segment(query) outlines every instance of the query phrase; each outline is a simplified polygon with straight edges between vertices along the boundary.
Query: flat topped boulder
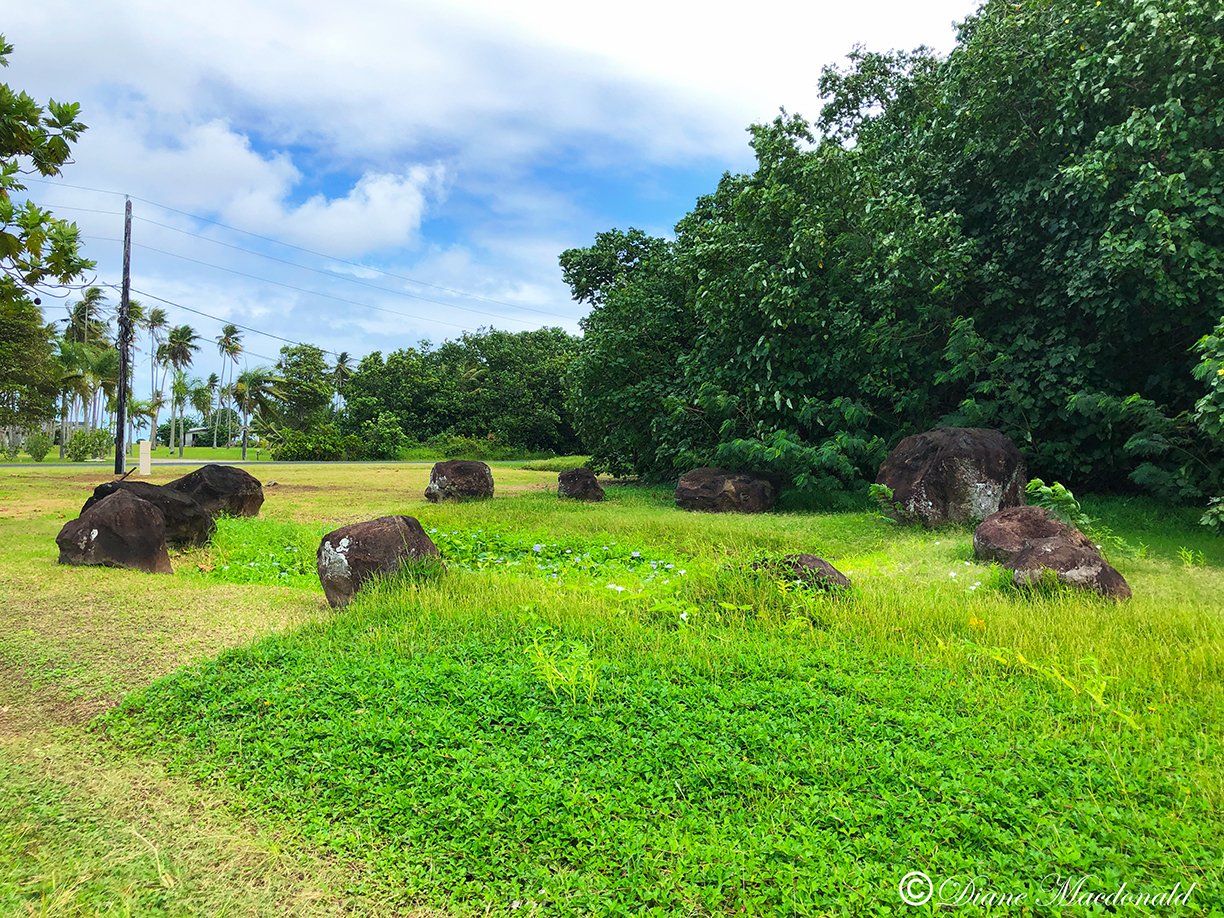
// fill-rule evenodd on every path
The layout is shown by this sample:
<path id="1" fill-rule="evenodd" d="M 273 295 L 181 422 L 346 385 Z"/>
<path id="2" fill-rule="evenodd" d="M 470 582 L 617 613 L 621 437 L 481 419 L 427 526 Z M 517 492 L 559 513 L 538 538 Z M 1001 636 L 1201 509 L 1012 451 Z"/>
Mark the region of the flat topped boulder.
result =
<path id="1" fill-rule="evenodd" d="M 438 558 L 440 553 L 417 519 L 407 516 L 388 516 L 342 527 L 323 536 L 317 554 L 317 569 L 327 600 L 333 608 L 347 605 L 364 584 L 374 577 L 394 574 L 407 564 L 430 558 Z"/>
<path id="2" fill-rule="evenodd" d="M 1050 578 L 1066 586 L 1095 592 L 1110 599 L 1123 600 L 1131 598 L 1131 589 L 1123 576 L 1105 560 L 1095 548 L 1075 544 L 1060 537 L 1053 537 L 1034 541 L 1006 566 L 1013 570 L 1013 585 L 1023 588 L 1035 587 Z"/>
<path id="3" fill-rule="evenodd" d="M 601 501 L 605 499 L 604 489 L 600 486 L 591 468 L 581 467 L 560 472 L 558 478 L 558 497 L 584 501 Z"/>
<path id="4" fill-rule="evenodd" d="M 1081 532 L 1061 520 L 1044 507 L 1020 506 L 1000 510 L 985 518 L 976 528 L 973 537 L 974 555 L 979 560 L 1009 564 L 1035 542 L 1046 539 L 1058 538 L 1078 547 L 1096 551 L 1095 544 Z"/>
<path id="5" fill-rule="evenodd" d="M 215 529 L 213 517 L 193 499 L 175 490 L 146 482 L 127 480 L 116 480 L 100 484 L 82 507 L 82 515 L 97 503 L 119 491 L 125 491 L 156 506 L 164 516 L 165 538 L 171 545 L 196 546 L 206 544 Z"/>
<path id="6" fill-rule="evenodd" d="M 918 522 L 928 526 L 980 521 L 1001 509 L 1023 505 L 1026 470 L 1023 459 L 1014 443 L 999 431 L 990 429 L 943 427 L 904 438 L 891 452 L 880 467 L 876 482 L 892 489 L 892 502 L 901 506 L 894 514 L 900 520 Z"/>
<path id="7" fill-rule="evenodd" d="M 797 581 L 807 586 L 834 592 L 851 588 L 851 583 L 847 577 L 826 560 L 814 554 L 805 553 L 787 555 L 775 561 L 761 563 L 753 567 L 766 569 L 790 581 Z"/>
<path id="8" fill-rule="evenodd" d="M 264 500 L 261 482 L 243 469 L 228 465 L 208 464 L 163 486 L 167 489 L 175 491 L 193 500 L 213 517 L 223 513 L 230 516 L 257 516 Z"/>
<path id="9" fill-rule="evenodd" d="M 698 468 L 684 474 L 680 479 L 675 492 L 675 503 L 684 510 L 711 512 L 736 512 L 751 513 L 767 511 L 773 507 L 776 499 L 776 489 L 771 481 L 745 473 L 740 473 L 714 468 Z"/>
<path id="10" fill-rule="evenodd" d="M 450 460 L 435 464 L 431 470 L 429 482 L 425 491 L 425 498 L 431 502 L 450 500 L 492 499 L 494 491 L 494 479 L 489 466 L 484 462 L 468 460 Z"/>
<path id="11" fill-rule="evenodd" d="M 71 565 L 95 565 L 129 568 L 154 573 L 173 573 L 167 549 L 165 519 L 157 506 L 136 496 L 130 491 L 120 489 L 89 505 L 78 518 L 65 524 L 55 539 L 59 548 L 59 563 Z"/>

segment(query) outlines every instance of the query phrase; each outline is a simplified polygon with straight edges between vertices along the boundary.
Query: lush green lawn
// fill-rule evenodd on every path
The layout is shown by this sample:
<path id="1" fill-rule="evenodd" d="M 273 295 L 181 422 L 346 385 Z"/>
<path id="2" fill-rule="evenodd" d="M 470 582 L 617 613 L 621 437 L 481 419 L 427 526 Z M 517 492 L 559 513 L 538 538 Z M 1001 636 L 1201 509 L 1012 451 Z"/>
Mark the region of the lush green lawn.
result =
<path id="1" fill-rule="evenodd" d="M 558 502 L 554 474 L 499 466 L 493 502 L 436 508 L 421 499 L 428 466 L 281 466 L 260 520 L 224 521 L 211 549 L 177 556 L 174 578 L 56 567 L 53 535 L 101 477 L 100 470 L 24 469 L 0 473 L 0 535 L 9 549 L 0 565 L 0 715 L 0 912 L 59 902 L 63 913 L 333 913 L 500 913 L 525 908 L 540 914 L 900 914 L 897 884 L 907 872 L 979 878 L 979 888 L 1041 899 L 1048 875 L 1093 876 L 1086 889 L 1160 892 L 1197 883 L 1184 915 L 1224 910 L 1224 543 L 1195 525 L 1195 515 L 1139 501 L 1095 500 L 1087 508 L 1143 552 L 1114 558 L 1136 593 L 1122 606 L 1071 595 L 1018 596 L 994 569 L 972 562 L 970 533 L 901 530 L 868 512 L 712 518 L 675 511 L 665 490 L 611 487 L 602 506 Z M 312 569 L 319 534 L 337 524 L 393 512 L 416 514 L 439 542 L 448 568 L 387 584 L 338 614 L 327 610 Z M 750 568 L 753 560 L 790 551 L 820 552 L 853 578 L 854 592 L 834 599 L 806 594 Z M 129 802 L 136 775 L 162 789 L 142 808 Z M 235 864 L 234 839 L 250 854 Z"/>

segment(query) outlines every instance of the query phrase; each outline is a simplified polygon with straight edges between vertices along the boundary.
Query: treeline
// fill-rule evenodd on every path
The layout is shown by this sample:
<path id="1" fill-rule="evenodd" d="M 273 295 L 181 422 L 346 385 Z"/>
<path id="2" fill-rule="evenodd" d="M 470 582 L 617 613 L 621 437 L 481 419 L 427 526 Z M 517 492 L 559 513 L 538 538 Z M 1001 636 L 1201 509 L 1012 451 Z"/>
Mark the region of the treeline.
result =
<path id="1" fill-rule="evenodd" d="M 489 329 L 467 334 L 436 347 L 429 343 L 388 353 L 374 352 L 341 374 L 328 369 L 322 350 L 308 345 L 282 348 L 268 402 L 259 416 L 277 458 L 310 459 L 396 459 L 414 450 L 475 458 L 501 458 L 531 453 L 562 454 L 577 451 L 579 444 L 565 407 L 565 373 L 579 340 L 556 327 L 515 333 Z"/>
<path id="2" fill-rule="evenodd" d="M 1039 3 L 990 0 L 960 27 L 956 48 L 942 60 L 927 51 L 880 54 L 855 49 L 847 69 L 825 68 L 819 83 L 827 101 L 815 125 L 790 114 L 750 129 L 757 165 L 751 174 L 725 175 L 663 241 L 634 230 L 602 233 L 590 247 L 565 251 L 560 263 L 575 298 L 592 306 L 571 374 L 574 423 L 597 463 L 616 473 L 665 478 L 704 463 L 773 470 L 813 495 L 861 492 L 890 446 L 909 433 L 941 424 L 996 426 L 1020 443 L 1034 474 L 1092 488 L 1144 487 L 1166 498 L 1187 499 L 1224 491 L 1220 426 L 1224 270 L 1224 11 L 1208 0 L 1055 0 Z"/>

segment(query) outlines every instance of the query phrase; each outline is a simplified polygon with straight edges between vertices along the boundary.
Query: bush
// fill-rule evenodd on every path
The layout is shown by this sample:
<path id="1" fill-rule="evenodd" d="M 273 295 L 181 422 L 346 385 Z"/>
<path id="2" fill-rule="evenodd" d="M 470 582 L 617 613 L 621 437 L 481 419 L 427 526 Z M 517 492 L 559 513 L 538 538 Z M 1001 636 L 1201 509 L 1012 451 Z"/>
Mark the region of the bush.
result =
<path id="1" fill-rule="evenodd" d="M 79 431 L 69 439 L 66 449 L 66 455 L 69 460 L 75 462 L 104 458 L 114 446 L 114 434 L 103 428 L 90 431 Z"/>
<path id="2" fill-rule="evenodd" d="M 407 440 L 395 415 L 389 412 L 384 411 L 379 413 L 376 419 L 366 421 L 361 425 L 358 452 L 358 458 L 370 460 L 394 460 L 399 458 L 400 453 L 406 445 Z"/>
<path id="3" fill-rule="evenodd" d="M 271 448 L 273 459 L 280 461 L 339 461 L 349 457 L 350 450 L 359 451 L 361 444 L 359 438 L 342 436 L 335 424 L 325 423 L 304 431 L 284 429 L 279 432 L 279 439 Z"/>
<path id="4" fill-rule="evenodd" d="M 25 450 L 35 462 L 42 462 L 50 450 L 52 445 L 52 439 L 41 431 L 36 431 L 27 435 L 25 439 L 24 446 Z"/>

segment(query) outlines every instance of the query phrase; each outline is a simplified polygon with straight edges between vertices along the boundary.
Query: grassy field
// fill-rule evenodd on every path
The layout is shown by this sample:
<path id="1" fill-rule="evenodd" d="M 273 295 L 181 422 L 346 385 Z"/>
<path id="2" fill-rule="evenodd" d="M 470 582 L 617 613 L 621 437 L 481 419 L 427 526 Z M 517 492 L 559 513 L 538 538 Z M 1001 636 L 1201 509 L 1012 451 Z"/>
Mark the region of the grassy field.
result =
<path id="1" fill-rule="evenodd" d="M 498 466 L 494 501 L 438 508 L 422 501 L 428 466 L 278 466 L 260 519 L 224 521 L 210 549 L 176 554 L 174 578 L 56 566 L 54 535 L 104 476 L 102 469 L 0 469 L 0 914 L 723 915 L 902 914 L 901 877 L 919 869 L 936 881 L 976 878 L 976 892 L 1029 896 L 1016 915 L 1087 911 L 1049 901 L 1053 875 L 1093 892 L 1193 890 L 1178 914 L 1224 913 L 1224 541 L 1195 525 L 1196 515 L 1136 500 L 1085 500 L 1086 507 L 1135 548 L 1111 557 L 1133 586 L 1135 600 L 1119 605 L 1063 594 L 1019 596 L 996 569 L 972 561 L 970 532 L 901 530 L 870 512 L 713 517 L 675 511 L 665 490 L 612 485 L 602 506 L 558 502 L 554 473 Z M 338 614 L 327 609 L 312 568 L 319 535 L 337 525 L 389 513 L 416 514 L 443 550 L 447 568 L 389 582 Z M 849 596 L 817 596 L 753 569 L 752 562 L 795 550 L 822 553 L 855 581 Z"/>

